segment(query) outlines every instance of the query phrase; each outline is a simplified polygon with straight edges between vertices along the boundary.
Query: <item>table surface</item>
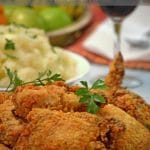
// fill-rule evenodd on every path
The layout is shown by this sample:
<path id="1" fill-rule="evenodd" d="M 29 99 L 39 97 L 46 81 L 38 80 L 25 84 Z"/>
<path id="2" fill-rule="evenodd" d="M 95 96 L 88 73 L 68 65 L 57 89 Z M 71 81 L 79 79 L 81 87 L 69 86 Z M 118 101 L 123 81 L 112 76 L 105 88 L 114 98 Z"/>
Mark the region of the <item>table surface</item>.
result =
<path id="1" fill-rule="evenodd" d="M 150 71 L 138 70 L 130 69 L 126 69 L 126 74 L 130 76 L 134 76 L 139 79 L 143 83 L 139 86 L 134 88 L 129 88 L 133 91 L 137 93 L 144 98 L 146 102 L 150 103 Z M 84 80 L 89 82 L 87 83 L 92 83 L 96 79 L 101 76 L 103 76 L 107 74 L 109 70 L 109 67 L 105 65 L 103 65 L 91 63 L 91 67 L 90 70 L 85 76 L 80 79 L 80 82 L 82 79 L 82 81 Z M 79 79 L 78 81 L 75 82 L 78 83 L 79 83 Z"/>

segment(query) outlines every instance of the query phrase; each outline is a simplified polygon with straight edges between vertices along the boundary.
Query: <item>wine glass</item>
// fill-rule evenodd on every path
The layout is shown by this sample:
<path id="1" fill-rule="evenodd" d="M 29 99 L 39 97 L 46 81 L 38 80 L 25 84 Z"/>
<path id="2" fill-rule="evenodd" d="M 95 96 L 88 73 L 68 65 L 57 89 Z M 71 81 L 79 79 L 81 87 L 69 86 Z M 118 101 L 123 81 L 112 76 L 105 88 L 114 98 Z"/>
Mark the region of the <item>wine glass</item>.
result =
<path id="1" fill-rule="evenodd" d="M 114 57 L 119 51 L 121 54 L 121 41 L 120 39 L 122 23 L 125 18 L 132 12 L 133 12 L 137 5 L 139 4 L 140 0 L 100 0 L 99 3 L 100 4 L 102 9 L 111 19 L 113 21 L 115 34 L 116 34 L 116 42 L 114 44 Z M 123 81 L 123 85 L 127 87 L 134 88 L 139 86 L 143 83 L 138 78 L 131 76 L 129 76 L 125 75 L 125 77 Z"/>

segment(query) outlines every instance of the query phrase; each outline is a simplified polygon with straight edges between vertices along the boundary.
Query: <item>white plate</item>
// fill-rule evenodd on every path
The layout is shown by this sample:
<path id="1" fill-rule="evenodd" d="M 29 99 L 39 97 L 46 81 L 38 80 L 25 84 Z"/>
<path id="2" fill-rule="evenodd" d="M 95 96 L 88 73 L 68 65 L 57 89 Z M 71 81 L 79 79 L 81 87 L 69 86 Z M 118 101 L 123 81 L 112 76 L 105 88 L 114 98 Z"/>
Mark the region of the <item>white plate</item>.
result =
<path id="1" fill-rule="evenodd" d="M 69 57 L 73 59 L 74 61 L 75 59 L 76 65 L 76 75 L 73 77 L 67 80 L 66 79 L 66 83 L 71 84 L 78 80 L 89 72 L 90 68 L 90 63 L 86 60 L 88 59 L 86 59 L 82 56 L 78 54 L 71 52 L 72 51 L 62 50 L 66 52 L 65 53 L 69 55 Z M 5 88 L 0 88 L 0 91 L 4 91 L 7 89 Z"/>
<path id="2" fill-rule="evenodd" d="M 86 59 L 82 56 L 78 54 L 68 51 L 66 51 L 67 54 L 73 59 L 74 59 L 77 64 L 75 65 L 77 65 L 76 68 L 77 69 L 76 72 L 77 72 L 75 76 L 67 80 L 66 83 L 70 84 L 78 80 L 82 77 L 84 76 L 89 72 L 90 68 L 90 63 L 86 60 L 88 59 Z"/>

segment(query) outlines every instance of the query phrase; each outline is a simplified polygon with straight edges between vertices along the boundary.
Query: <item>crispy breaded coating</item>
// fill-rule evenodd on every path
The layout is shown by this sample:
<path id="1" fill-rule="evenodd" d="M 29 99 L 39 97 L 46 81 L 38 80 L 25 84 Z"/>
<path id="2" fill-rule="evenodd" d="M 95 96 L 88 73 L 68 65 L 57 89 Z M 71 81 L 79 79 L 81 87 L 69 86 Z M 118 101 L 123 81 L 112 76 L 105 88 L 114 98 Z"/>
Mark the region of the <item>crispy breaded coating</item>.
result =
<path id="1" fill-rule="evenodd" d="M 68 87 L 64 86 L 66 84 L 58 84 L 54 83 L 54 84 L 43 86 L 38 86 L 28 85 L 20 87 L 17 88 L 12 97 L 12 99 L 15 105 L 15 114 L 20 117 L 25 118 L 26 118 L 26 116 L 32 109 L 33 108 L 47 108 L 51 110 L 62 110 L 66 112 L 69 111 L 73 111 L 77 109 L 80 104 L 79 101 L 79 97 L 77 97 L 74 93 L 74 92 L 69 91 Z"/>
<path id="2" fill-rule="evenodd" d="M 130 115 L 132 116 L 141 123 L 145 126 L 150 125 L 150 105 L 145 103 L 143 99 L 143 98 L 136 94 L 128 90 L 123 88 L 119 88 L 116 92 L 114 96 L 114 98 L 109 100 L 109 103 L 111 103 L 120 108 L 126 112 Z"/>
<path id="3" fill-rule="evenodd" d="M 125 88 L 121 87 L 122 79 L 123 81 L 124 71 L 124 65 L 123 58 L 120 52 L 118 54 L 112 62 L 110 66 L 110 70 L 108 75 L 106 76 L 105 81 L 109 88 L 106 90 L 100 90 L 97 92 L 103 95 L 107 98 L 108 103 L 113 104 L 118 107 L 122 109 L 136 119 L 145 126 L 150 125 L 150 105 L 145 102 L 141 97 L 134 93 L 130 91 Z"/>
<path id="4" fill-rule="evenodd" d="M 5 101 L 9 99 L 10 93 L 6 92 L 0 92 L 0 104 L 1 104 Z"/>
<path id="5" fill-rule="evenodd" d="M 133 117 L 138 121 L 145 126 L 146 126 L 150 125 L 150 104 L 147 104 L 143 99 L 143 98 L 136 94 L 132 92 L 127 89 L 119 87 L 113 94 L 109 92 L 112 90 L 108 89 L 104 90 L 95 89 L 97 90 L 92 90 L 92 92 L 97 93 L 104 96 L 107 101 L 107 103 L 112 104 L 120 108 Z"/>
<path id="6" fill-rule="evenodd" d="M 91 150 L 106 150 L 105 145 L 98 140 L 99 134 L 98 122 L 99 120 L 96 116 L 85 112 L 81 113 L 64 113 L 60 111 L 51 111 L 47 109 L 32 109 L 34 110 L 29 113 L 28 117 L 29 124 L 21 135 L 14 148 L 14 150 L 30 150 L 34 149 L 39 150 L 68 150 L 66 149 L 73 150 L 80 150 L 84 149 Z"/>
<path id="7" fill-rule="evenodd" d="M 5 146 L 6 145 L 1 144 L 0 145 L 0 150 L 8 150 L 10 149 Z"/>
<path id="8" fill-rule="evenodd" d="M 148 130 L 140 123 L 137 121 L 132 117 L 123 111 L 119 108 L 113 105 L 109 104 L 102 108 L 99 114 L 100 116 L 109 117 L 113 117 L 119 120 L 125 124 L 125 128 L 126 128 L 125 132 L 121 133 L 122 135 L 121 134 L 120 138 L 116 139 L 115 144 L 115 145 L 114 149 L 123 150 L 149 150 L 150 146 L 150 134 Z"/>
<path id="9" fill-rule="evenodd" d="M 111 147 L 114 147 L 115 140 L 119 137 L 122 132 L 124 132 L 124 125 L 119 121 L 113 118 L 108 118 L 98 117 L 95 115 L 90 114 L 86 112 L 80 112 L 64 113 L 60 111 L 51 111 L 47 109 L 33 109 L 29 114 L 27 118 L 28 118 L 29 124 L 21 135 L 14 148 L 14 150 L 20 149 L 28 150 L 32 149 L 41 150 L 49 150 L 47 149 L 54 150 L 67 150 L 65 149 L 74 150 L 79 150 L 83 149 L 90 150 L 105 150 Z M 44 136 L 43 140 L 40 136 Z"/>
<path id="10" fill-rule="evenodd" d="M 123 58 L 121 52 L 118 52 L 114 59 L 110 65 L 110 70 L 108 74 L 105 78 L 105 83 L 112 88 L 116 88 L 120 87 L 121 84 L 124 76 L 124 63 Z"/>
<path id="11" fill-rule="evenodd" d="M 14 110 L 14 106 L 12 102 L 9 100 L 5 100 L 3 104 L 0 104 L 0 143 L 2 143 L 11 147 L 13 146 L 17 139 L 21 131 L 23 126 L 20 122 L 20 121 L 16 119 L 12 112 Z"/>
<path id="12" fill-rule="evenodd" d="M 44 86 L 37 86 L 29 85 L 21 87 L 19 87 L 13 95 L 13 101 L 15 105 L 15 113 L 16 115 L 25 119 L 27 114 L 33 109 L 31 108 L 47 108 L 51 110 L 63 110 L 64 112 L 73 111 L 83 111 L 86 109 L 82 109 L 81 103 L 79 103 L 79 97 L 77 97 L 74 93 L 78 87 L 69 87 L 63 83 L 62 82 L 58 82 L 50 85 Z M 144 101 L 141 97 L 134 94 L 126 89 L 120 87 L 120 88 L 116 89 L 116 91 L 112 93 L 112 91 L 109 87 L 107 90 L 97 90 L 97 94 L 98 93 L 102 95 L 107 99 L 108 103 L 111 103 L 117 106 L 125 111 L 136 119 L 144 125 L 149 125 L 150 123 L 150 106 L 144 102 Z"/>
<path id="13" fill-rule="evenodd" d="M 74 150 L 79 150 L 83 149 L 90 150 L 101 150 L 106 149 L 117 150 L 115 149 L 124 150 L 132 150 L 136 149 L 145 150 L 149 150 L 150 143 L 149 138 L 150 140 L 150 135 L 148 130 L 141 124 L 133 118 L 120 109 L 114 106 L 109 104 L 100 110 L 100 113 L 96 115 L 93 115 L 86 112 L 71 112 L 65 113 L 61 111 L 51 111 L 47 109 L 37 109 L 39 108 L 34 109 L 28 114 L 27 118 L 29 123 L 24 130 L 18 140 L 13 150 L 29 150 L 33 149 L 40 150 L 67 150 L 65 149 Z"/>

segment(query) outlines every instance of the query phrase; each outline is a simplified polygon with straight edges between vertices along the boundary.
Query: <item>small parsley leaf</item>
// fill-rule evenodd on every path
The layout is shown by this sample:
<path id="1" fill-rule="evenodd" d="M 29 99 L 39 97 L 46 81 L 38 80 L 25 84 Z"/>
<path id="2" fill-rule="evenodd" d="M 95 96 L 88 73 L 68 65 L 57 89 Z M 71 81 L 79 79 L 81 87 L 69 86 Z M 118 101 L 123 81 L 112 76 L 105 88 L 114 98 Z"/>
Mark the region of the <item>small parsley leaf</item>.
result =
<path id="1" fill-rule="evenodd" d="M 91 92 L 91 89 L 98 89 L 98 88 L 102 89 L 106 88 L 106 87 L 105 83 L 101 80 L 100 79 L 95 82 L 94 83 L 91 88 L 89 88 L 88 83 L 86 81 L 82 81 L 80 82 L 83 87 L 80 88 L 74 93 L 78 96 L 80 96 L 80 98 L 79 102 L 87 105 L 87 112 L 95 114 L 96 113 L 99 111 L 99 105 L 102 104 L 106 103 L 105 98 L 101 95 L 94 93 Z"/>
<path id="2" fill-rule="evenodd" d="M 89 103 L 88 102 L 90 98 L 90 96 L 88 95 L 83 96 L 85 97 L 81 97 L 79 102 L 87 104 L 85 103 Z"/>
<path id="3" fill-rule="evenodd" d="M 61 74 L 54 74 L 54 75 L 50 77 L 52 78 L 48 78 L 52 81 L 55 81 L 62 80 L 61 76 L 59 75 Z"/>
<path id="4" fill-rule="evenodd" d="M 76 94 L 76 95 L 80 96 L 87 95 L 89 93 L 88 89 L 84 88 L 81 88 L 75 92 Z"/>
<path id="5" fill-rule="evenodd" d="M 15 44 L 12 40 L 6 39 L 6 41 L 4 49 L 7 50 L 15 50 Z"/>
<path id="6" fill-rule="evenodd" d="M 80 81 L 80 82 L 84 87 L 88 89 L 88 83 L 85 81 Z"/>
<path id="7" fill-rule="evenodd" d="M 96 114 L 99 110 L 99 106 L 97 105 L 96 104 L 94 101 L 92 101 L 88 104 L 87 108 L 87 112 L 94 114 Z"/>
<path id="8" fill-rule="evenodd" d="M 98 89 L 98 88 L 102 89 L 106 89 L 107 87 L 103 80 L 99 79 L 95 81 L 92 86 L 92 89 Z"/>
<path id="9" fill-rule="evenodd" d="M 94 98 L 95 102 L 105 103 L 105 99 L 102 95 L 96 94 L 94 94 Z"/>

